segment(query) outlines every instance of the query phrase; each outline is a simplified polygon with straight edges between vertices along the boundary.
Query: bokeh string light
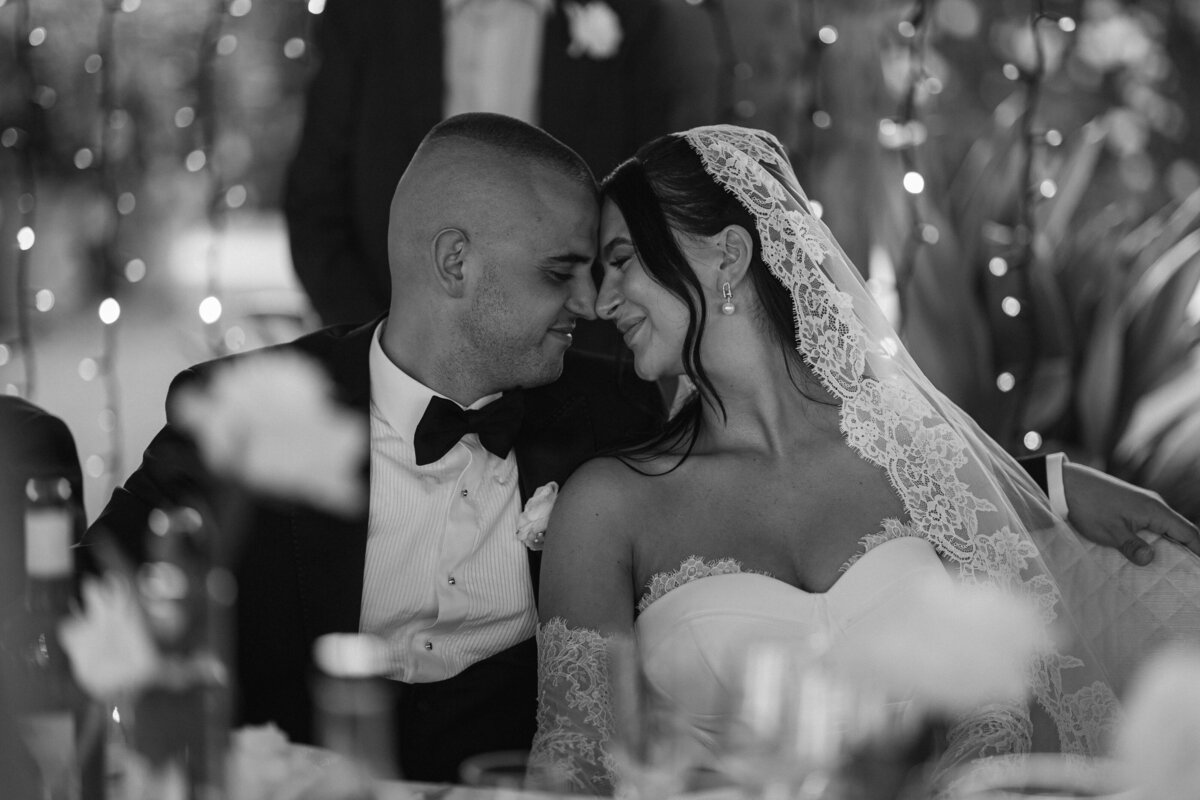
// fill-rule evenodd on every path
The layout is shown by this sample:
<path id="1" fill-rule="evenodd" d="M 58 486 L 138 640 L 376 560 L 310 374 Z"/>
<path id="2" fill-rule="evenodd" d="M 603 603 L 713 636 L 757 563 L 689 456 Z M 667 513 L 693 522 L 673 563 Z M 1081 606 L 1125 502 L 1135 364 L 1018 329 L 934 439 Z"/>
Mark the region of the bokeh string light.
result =
<path id="1" fill-rule="evenodd" d="M 23 109 L 24 125 L 15 124 L 0 131 L 0 147 L 13 153 L 17 212 L 15 242 L 5 244 L 5 249 L 12 247 L 15 252 L 13 306 L 16 333 L 6 342 L 0 342 L 0 367 L 12 364 L 11 371 L 19 364 L 24 380 L 6 381 L 3 388 L 4 393 L 32 396 L 37 387 L 37 363 L 32 337 L 31 313 L 34 309 L 34 294 L 31 282 L 32 251 L 36 243 L 36 191 L 32 131 L 37 129 L 42 110 L 36 101 L 37 86 L 31 51 L 45 39 L 36 35 L 30 13 L 30 0 L 16 0 L 11 7 L 16 17 L 12 30 L 16 70 L 14 78 Z"/>
<path id="2" fill-rule="evenodd" d="M 936 244 L 940 235 L 935 225 L 925 221 L 924 209 L 926 181 L 918 159 L 920 148 L 927 138 L 927 129 L 920 117 L 922 93 L 931 92 L 930 81 L 936 80 L 929 76 L 926 65 L 930 34 L 930 20 L 935 0 L 917 0 L 909 14 L 897 24 L 897 30 L 906 52 L 907 80 L 899 109 L 894 117 L 880 119 L 878 132 L 879 142 L 885 149 L 895 152 L 900 160 L 902 172 L 901 184 L 909 215 L 907 232 L 902 242 L 894 276 L 896 297 L 903 308 L 907 287 L 915 271 L 920 247 Z M 902 313 L 896 323 L 898 331 L 904 332 L 905 317 Z"/>
<path id="3" fill-rule="evenodd" d="M 200 41 L 200 50 L 197 62 L 195 114 L 200 140 L 186 158 L 185 165 L 190 172 L 202 172 L 207 182 L 205 209 L 209 237 L 205 260 L 205 293 L 196 310 L 204 327 L 208 348 L 213 357 L 229 353 L 220 323 L 227 305 L 221 283 L 221 248 L 226 228 L 228 204 L 218 151 L 220 132 L 218 106 L 218 60 L 232 55 L 237 50 L 238 40 L 236 34 L 224 32 L 229 16 L 243 17 L 252 9 L 252 0 L 213 0 Z"/>
<path id="4" fill-rule="evenodd" d="M 1037 268 L 1038 205 L 1056 194 L 1057 187 L 1053 179 L 1038 177 L 1039 154 L 1044 146 L 1056 147 L 1062 143 L 1062 136 L 1055 130 L 1043 130 L 1039 116 L 1039 107 L 1048 69 L 1048 59 L 1042 27 L 1051 23 L 1064 33 L 1074 32 L 1075 24 L 1071 17 L 1052 14 L 1047 11 L 1044 0 L 1032 0 L 1028 21 L 1032 63 L 1025 68 L 1010 63 L 1003 66 L 1004 76 L 1024 84 L 1023 110 L 1019 118 L 1020 164 L 1016 201 L 1016 229 L 1010 237 L 1014 247 L 1009 258 L 994 256 L 989 262 L 989 271 L 996 279 L 1016 288 L 1010 292 L 1001 291 L 1000 310 L 1004 316 L 1020 324 L 1020 350 L 997 376 L 996 386 L 1003 393 L 1015 392 L 1008 421 L 1002 430 L 1011 431 L 1027 451 L 1039 451 L 1045 442 L 1039 431 L 1021 431 L 1034 397 L 1034 377 L 1041 354 L 1041 335 L 1034 314 L 1024 308 L 1034 300 L 1032 271 Z M 1001 341 L 1010 340 L 1014 337 L 1002 337 Z"/>
<path id="5" fill-rule="evenodd" d="M 119 156 L 116 138 L 121 129 L 132 123 L 124 112 L 118 97 L 115 41 L 117 16 L 121 11 L 121 0 L 103 0 L 97 35 L 97 51 L 85 60 L 84 69 L 98 80 L 98 131 L 92 147 L 77 151 L 76 165 L 82 169 L 92 169 L 98 173 L 107 216 L 101 240 L 92 250 L 93 262 L 90 266 L 98 277 L 102 297 L 96 310 L 101 328 L 101 351 L 95 360 L 89 357 L 80 362 L 78 373 L 83 381 L 99 380 L 104 392 L 104 407 L 98 416 L 98 424 L 107 439 L 106 454 L 93 453 L 85 458 L 83 466 L 89 476 L 107 481 L 106 493 L 111 490 L 117 477 L 123 474 L 121 442 L 122 426 L 120 381 L 116 370 L 121 310 L 117 292 L 120 280 L 119 257 L 121 245 L 122 219 L 133 210 L 136 200 L 133 192 L 122 192 L 119 176 Z M 78 154 L 88 152 L 87 159 L 79 159 Z"/>

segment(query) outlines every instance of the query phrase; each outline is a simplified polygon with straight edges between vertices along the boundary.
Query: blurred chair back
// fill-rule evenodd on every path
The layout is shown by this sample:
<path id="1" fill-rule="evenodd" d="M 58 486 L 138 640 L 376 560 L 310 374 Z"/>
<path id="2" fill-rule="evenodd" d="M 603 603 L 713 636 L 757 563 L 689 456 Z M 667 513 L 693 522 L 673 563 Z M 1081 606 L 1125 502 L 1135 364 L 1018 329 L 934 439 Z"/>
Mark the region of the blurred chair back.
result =
<path id="1" fill-rule="evenodd" d="M 1113 689 L 1123 700 L 1130 678 L 1150 654 L 1172 642 L 1186 642 L 1200 646 L 1200 558 L 1181 546 L 1157 536 L 1151 536 L 1155 557 L 1149 566 L 1138 566 L 1129 562 L 1115 549 L 1098 546 L 1081 538 L 1061 536 L 1037 543 L 1050 564 L 1056 565 L 1053 570 L 1068 609 L 1074 614 L 1081 631 L 1106 669 Z"/>

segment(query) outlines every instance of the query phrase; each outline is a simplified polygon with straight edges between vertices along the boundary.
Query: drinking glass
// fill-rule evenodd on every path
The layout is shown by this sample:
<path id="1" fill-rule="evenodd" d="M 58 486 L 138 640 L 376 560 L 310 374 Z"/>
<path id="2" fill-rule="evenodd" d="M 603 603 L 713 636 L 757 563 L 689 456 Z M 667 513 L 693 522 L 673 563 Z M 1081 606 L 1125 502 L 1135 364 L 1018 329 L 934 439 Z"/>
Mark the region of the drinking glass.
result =
<path id="1" fill-rule="evenodd" d="M 616 768 L 616 795 L 637 800 L 660 800 L 677 794 L 684 789 L 690 771 L 697 761 L 699 748 L 685 719 L 673 703 L 652 686 L 642 667 L 636 640 L 629 637 L 614 637 L 608 641 L 608 664 L 614 722 L 614 732 L 610 745 Z"/>
<path id="2" fill-rule="evenodd" d="M 530 770 L 527 765 L 529 754 L 526 750 L 488 752 L 469 757 L 462 762 L 459 769 L 461 779 L 464 785 L 494 790 L 498 798 L 516 792 L 534 791 L 555 794 L 570 794 L 566 772 L 552 767 L 542 767 Z"/>
<path id="3" fill-rule="evenodd" d="M 854 690 L 823 662 L 819 643 L 796 640 L 773 640 L 756 643 L 748 648 L 734 669 L 735 679 L 727 725 L 721 745 L 720 762 L 727 774 L 741 785 L 758 793 L 765 800 L 815 799 L 823 795 L 848 750 L 861 719 Z"/>

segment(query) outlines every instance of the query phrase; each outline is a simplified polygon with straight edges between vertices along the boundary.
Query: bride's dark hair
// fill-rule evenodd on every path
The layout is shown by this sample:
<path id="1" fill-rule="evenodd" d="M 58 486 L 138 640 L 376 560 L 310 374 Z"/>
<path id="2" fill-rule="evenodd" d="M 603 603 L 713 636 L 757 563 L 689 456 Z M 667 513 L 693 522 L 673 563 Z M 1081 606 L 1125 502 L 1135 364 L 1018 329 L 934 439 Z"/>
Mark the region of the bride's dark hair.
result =
<path id="1" fill-rule="evenodd" d="M 683 355 L 683 370 L 698 388 L 698 395 L 674 416 L 657 435 L 647 442 L 619 451 L 620 456 L 642 461 L 664 452 L 689 454 L 699 433 L 700 403 L 705 401 L 724 416 L 724 405 L 706 372 L 700 353 L 707 312 L 700 284 L 673 235 L 672 230 L 696 236 L 714 236 L 731 224 L 741 225 L 752 237 L 753 253 L 748 272 L 766 327 L 783 351 L 790 376 L 793 364 L 805 371 L 795 351 L 795 333 L 792 301 L 785 287 L 771 275 L 761 256 L 761 244 L 755 220 L 733 195 L 727 192 L 707 174 L 699 157 L 683 137 L 673 134 L 650 141 L 604 179 L 601 186 L 603 197 L 611 199 L 623 215 L 643 267 L 652 279 L 686 304 L 689 316 Z"/>

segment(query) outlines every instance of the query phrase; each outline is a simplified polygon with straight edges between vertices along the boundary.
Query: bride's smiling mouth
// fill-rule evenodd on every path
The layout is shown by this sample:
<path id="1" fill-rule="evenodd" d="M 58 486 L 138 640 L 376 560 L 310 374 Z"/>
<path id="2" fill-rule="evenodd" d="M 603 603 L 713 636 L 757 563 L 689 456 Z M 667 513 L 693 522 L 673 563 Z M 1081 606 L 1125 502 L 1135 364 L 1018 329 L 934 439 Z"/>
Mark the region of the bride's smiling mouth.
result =
<path id="1" fill-rule="evenodd" d="M 622 333 L 626 345 L 630 345 L 632 340 L 645 321 L 645 318 L 640 318 L 630 323 L 620 322 L 618 326 Z"/>

